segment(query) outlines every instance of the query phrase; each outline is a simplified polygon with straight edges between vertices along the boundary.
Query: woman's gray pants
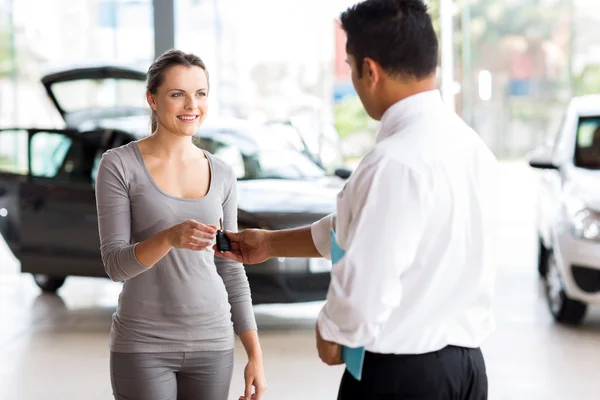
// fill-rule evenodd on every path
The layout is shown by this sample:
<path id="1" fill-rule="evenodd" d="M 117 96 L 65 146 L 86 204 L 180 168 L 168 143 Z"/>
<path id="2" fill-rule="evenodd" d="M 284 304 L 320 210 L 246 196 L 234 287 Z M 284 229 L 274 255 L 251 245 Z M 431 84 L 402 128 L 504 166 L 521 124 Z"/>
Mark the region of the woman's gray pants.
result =
<path id="1" fill-rule="evenodd" d="M 234 355 L 234 349 L 226 351 L 179 353 L 120 353 L 110 352 L 110 366 L 113 394 L 116 400 L 227 400 L 232 376 Z"/>

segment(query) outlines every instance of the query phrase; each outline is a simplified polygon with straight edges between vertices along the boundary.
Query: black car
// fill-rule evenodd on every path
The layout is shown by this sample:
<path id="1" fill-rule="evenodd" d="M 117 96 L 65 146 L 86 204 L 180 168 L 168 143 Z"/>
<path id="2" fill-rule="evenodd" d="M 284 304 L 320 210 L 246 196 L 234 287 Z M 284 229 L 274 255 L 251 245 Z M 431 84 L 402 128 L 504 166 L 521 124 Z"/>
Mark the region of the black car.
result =
<path id="1" fill-rule="evenodd" d="M 144 73 L 126 68 L 98 67 L 68 70 L 46 76 L 43 81 L 50 98 L 66 122 L 66 129 L 0 129 L 0 232 L 21 264 L 21 271 L 32 274 L 38 286 L 44 291 L 54 292 L 60 288 L 68 276 L 106 277 L 100 256 L 94 187 L 99 160 L 105 151 L 148 135 L 150 127 L 148 110 L 144 102 Z M 334 211 L 336 195 L 344 181 L 338 176 L 328 176 L 317 160 L 313 159 L 294 129 L 284 124 L 253 124 L 244 121 L 209 119 L 194 137 L 195 144 L 230 162 L 238 177 L 238 216 L 240 229 L 249 228 L 280 229 L 308 224 Z M 331 263 L 324 259 L 281 258 L 246 267 L 254 303 L 302 302 L 325 299 Z M 340 170 L 339 176 L 347 177 L 347 171 Z"/>

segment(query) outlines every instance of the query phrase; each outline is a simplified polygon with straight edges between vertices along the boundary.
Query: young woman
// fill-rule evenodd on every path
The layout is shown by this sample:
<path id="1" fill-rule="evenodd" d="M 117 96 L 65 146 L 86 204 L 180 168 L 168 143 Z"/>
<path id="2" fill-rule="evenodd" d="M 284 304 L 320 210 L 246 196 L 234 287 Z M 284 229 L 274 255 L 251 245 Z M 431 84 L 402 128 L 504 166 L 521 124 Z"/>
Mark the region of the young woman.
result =
<path id="1" fill-rule="evenodd" d="M 97 205 L 102 258 L 107 273 L 113 281 L 125 281 L 110 333 L 110 367 L 114 399 L 157 400 L 227 400 L 233 367 L 234 332 L 239 336 L 248 354 L 245 395 L 249 399 L 254 385 L 256 400 L 266 389 L 262 357 L 247 278 L 242 264 L 215 257 L 212 245 L 220 219 L 226 229 L 237 231 L 236 176 L 227 164 L 195 146 L 191 140 L 206 117 L 209 86 L 207 70 L 201 58 L 172 49 L 159 57 L 148 70 L 146 99 L 152 110 L 152 135 L 144 139 L 107 151 L 100 162 L 96 187 Z"/>

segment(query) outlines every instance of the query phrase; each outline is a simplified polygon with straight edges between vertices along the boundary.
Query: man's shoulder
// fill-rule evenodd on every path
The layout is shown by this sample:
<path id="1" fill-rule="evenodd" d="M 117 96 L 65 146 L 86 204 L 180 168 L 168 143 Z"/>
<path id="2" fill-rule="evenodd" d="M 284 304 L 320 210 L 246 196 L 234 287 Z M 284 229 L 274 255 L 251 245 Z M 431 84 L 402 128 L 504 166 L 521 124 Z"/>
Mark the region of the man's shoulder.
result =
<path id="1" fill-rule="evenodd" d="M 419 173 L 423 171 L 423 168 L 419 166 L 419 163 L 408 155 L 390 146 L 382 145 L 379 143 L 364 156 L 357 168 L 356 175 L 370 176 L 377 171 L 386 171 L 391 172 L 392 170 L 397 172 L 402 171 L 406 171 L 414 173 Z"/>
<path id="2" fill-rule="evenodd" d="M 364 157 L 365 165 L 382 164 L 395 168 L 408 169 L 417 171 L 422 170 L 424 161 L 424 153 L 428 150 L 416 133 L 414 135 L 410 132 L 402 132 L 385 139 L 375 145 L 371 151 Z"/>

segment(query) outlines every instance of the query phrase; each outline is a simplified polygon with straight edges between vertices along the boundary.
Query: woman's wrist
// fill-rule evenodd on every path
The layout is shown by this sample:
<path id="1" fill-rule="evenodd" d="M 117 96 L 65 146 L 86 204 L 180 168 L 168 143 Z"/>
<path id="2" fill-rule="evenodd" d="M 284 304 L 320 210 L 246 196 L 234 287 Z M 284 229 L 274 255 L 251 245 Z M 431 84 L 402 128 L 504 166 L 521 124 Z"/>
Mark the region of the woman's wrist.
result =
<path id="1" fill-rule="evenodd" d="M 166 229 L 161 232 L 162 236 L 161 241 L 162 245 L 169 248 L 169 249 L 173 247 L 172 234 L 172 227 Z"/>
<path id="2" fill-rule="evenodd" d="M 258 361 L 262 362 L 262 350 L 259 342 L 258 335 L 256 330 L 250 330 L 239 334 L 240 340 L 241 340 L 247 355 L 249 361 Z"/>
<path id="3" fill-rule="evenodd" d="M 251 361 L 258 361 L 262 362 L 263 358 L 263 355 L 261 350 L 260 347 L 256 350 L 255 350 L 247 352 L 248 360 Z"/>

